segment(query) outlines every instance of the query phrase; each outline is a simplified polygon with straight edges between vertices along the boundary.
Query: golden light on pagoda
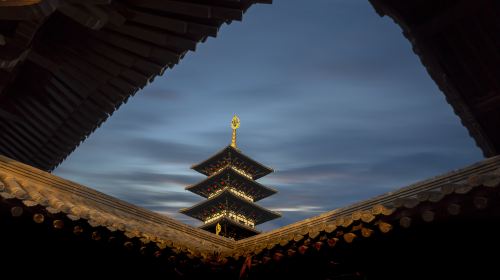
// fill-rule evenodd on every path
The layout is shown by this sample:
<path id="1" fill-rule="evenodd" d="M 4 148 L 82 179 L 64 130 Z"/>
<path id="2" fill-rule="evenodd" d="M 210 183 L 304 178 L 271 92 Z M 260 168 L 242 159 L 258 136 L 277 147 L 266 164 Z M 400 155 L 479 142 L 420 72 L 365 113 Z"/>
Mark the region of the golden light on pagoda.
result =
<path id="1" fill-rule="evenodd" d="M 232 137 L 231 146 L 235 148 L 237 147 L 236 142 L 236 131 L 240 126 L 240 120 L 237 115 L 234 115 L 231 122 L 232 133 Z"/>
<path id="2" fill-rule="evenodd" d="M 193 185 L 187 186 L 185 189 L 208 199 L 187 208 L 181 209 L 180 212 L 199 220 L 204 223 L 199 227 L 213 233 L 218 233 L 224 237 L 239 240 L 260 233 L 254 228 L 259 224 L 278 218 L 280 214 L 257 205 L 255 202 L 278 192 L 255 181 L 273 171 L 272 169 L 257 162 L 245 155 L 237 148 L 236 137 L 236 131 L 240 126 L 240 119 L 235 114 L 231 121 L 232 135 L 231 144 L 201 163 L 192 166 L 193 169 L 207 176 L 205 180 Z M 220 225 L 221 231 L 216 230 Z"/>

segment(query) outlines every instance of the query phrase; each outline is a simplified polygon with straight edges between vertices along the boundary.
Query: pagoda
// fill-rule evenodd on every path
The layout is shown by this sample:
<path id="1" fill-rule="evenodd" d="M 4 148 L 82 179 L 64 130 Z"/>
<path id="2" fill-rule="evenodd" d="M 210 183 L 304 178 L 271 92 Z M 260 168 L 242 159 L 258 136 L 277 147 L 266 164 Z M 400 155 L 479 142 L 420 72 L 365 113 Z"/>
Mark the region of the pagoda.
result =
<path id="1" fill-rule="evenodd" d="M 197 219 L 204 223 L 200 228 L 228 238 L 237 240 L 252 236 L 260 233 L 255 229 L 256 225 L 275 219 L 282 215 L 264 208 L 254 203 L 278 192 L 255 181 L 274 170 L 255 161 L 242 153 L 236 144 L 236 131 L 240 125 L 240 119 L 235 115 L 231 121 L 232 133 L 232 143 L 208 159 L 191 167 L 193 169 L 207 176 L 206 179 L 194 185 L 190 185 L 185 189 L 208 199 L 188 208 L 183 209 L 179 212 Z"/>

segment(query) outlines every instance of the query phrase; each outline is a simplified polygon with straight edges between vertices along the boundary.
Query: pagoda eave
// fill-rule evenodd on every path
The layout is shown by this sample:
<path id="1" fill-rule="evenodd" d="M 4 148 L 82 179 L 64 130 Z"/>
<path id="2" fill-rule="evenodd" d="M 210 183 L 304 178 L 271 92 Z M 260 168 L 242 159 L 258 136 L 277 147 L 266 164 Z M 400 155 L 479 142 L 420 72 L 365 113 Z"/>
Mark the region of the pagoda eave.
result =
<path id="1" fill-rule="evenodd" d="M 281 217 L 279 213 L 266 209 L 243 198 L 242 198 L 228 190 L 225 190 L 220 193 L 189 208 L 183 208 L 180 212 L 193 218 L 204 221 L 210 217 L 208 214 L 204 214 L 205 210 L 211 214 L 215 214 L 224 211 L 230 211 L 250 218 L 256 225 Z"/>
<path id="2" fill-rule="evenodd" d="M 254 181 L 275 171 L 271 168 L 267 167 L 245 155 L 238 149 L 229 145 L 224 148 L 212 156 L 208 159 L 200 163 L 191 166 L 191 170 L 192 169 L 207 176 L 210 176 L 219 170 L 214 170 L 206 171 L 212 166 L 216 165 L 220 162 L 223 162 L 225 158 L 229 157 L 232 161 L 239 160 L 248 164 L 253 169 L 257 171 L 251 172 L 246 171 L 252 175 Z M 222 169 L 225 166 L 221 166 Z"/>
<path id="3" fill-rule="evenodd" d="M 275 189 L 265 186 L 255 181 L 248 178 L 236 171 L 232 168 L 228 166 L 216 173 L 197 184 L 186 187 L 185 189 L 201 196 L 207 198 L 214 192 L 218 190 L 214 186 L 214 185 L 221 189 L 225 187 L 231 187 L 239 191 L 243 191 L 251 196 L 254 202 L 256 202 L 262 199 L 277 193 Z M 227 179 L 228 177 L 230 181 L 235 180 L 241 183 L 237 184 L 229 184 L 226 181 L 224 186 L 217 185 L 222 181 Z M 246 185 L 248 186 L 245 190 L 241 188 L 242 185 Z M 252 195 L 248 189 L 252 190 L 253 194 Z"/>

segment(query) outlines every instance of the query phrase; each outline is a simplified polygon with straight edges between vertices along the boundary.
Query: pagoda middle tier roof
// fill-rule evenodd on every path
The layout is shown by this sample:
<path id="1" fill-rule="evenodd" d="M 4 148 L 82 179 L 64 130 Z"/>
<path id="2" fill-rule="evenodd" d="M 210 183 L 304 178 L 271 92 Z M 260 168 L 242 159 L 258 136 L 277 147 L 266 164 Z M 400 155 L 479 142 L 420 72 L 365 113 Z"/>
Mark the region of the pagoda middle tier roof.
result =
<path id="1" fill-rule="evenodd" d="M 204 221 L 211 217 L 213 215 L 221 212 L 222 211 L 231 211 L 237 214 L 245 216 L 248 219 L 253 221 L 256 225 L 281 217 L 279 213 L 266 209 L 245 199 L 240 197 L 228 190 L 225 190 L 209 199 L 201 202 L 191 207 L 180 210 L 180 212 L 199 220 Z"/>
<path id="2" fill-rule="evenodd" d="M 240 150 L 229 145 L 208 159 L 200 163 L 193 165 L 191 168 L 205 175 L 210 176 L 226 166 L 230 164 L 234 166 L 248 174 L 255 180 L 273 172 L 273 169 L 263 165 L 247 156 L 243 154 Z"/>
<path id="3" fill-rule="evenodd" d="M 244 193 L 248 196 L 252 198 L 254 202 L 274 194 L 278 192 L 271 188 L 265 186 L 241 174 L 229 165 L 218 172 L 198 183 L 197 184 L 186 187 L 186 189 L 194 193 L 207 198 L 212 194 L 227 187 L 233 188 Z"/>

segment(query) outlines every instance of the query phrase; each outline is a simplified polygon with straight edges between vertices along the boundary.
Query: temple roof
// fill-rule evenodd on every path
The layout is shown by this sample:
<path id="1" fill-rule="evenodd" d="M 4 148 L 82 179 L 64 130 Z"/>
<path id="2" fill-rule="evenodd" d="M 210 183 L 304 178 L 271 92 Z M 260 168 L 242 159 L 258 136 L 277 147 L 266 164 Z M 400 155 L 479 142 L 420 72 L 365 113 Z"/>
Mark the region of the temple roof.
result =
<path id="1" fill-rule="evenodd" d="M 280 228 L 238 241 L 234 253 L 242 255 L 257 254 L 272 255 L 274 248 L 277 253 L 286 248 L 296 248 L 307 241 L 309 247 L 317 241 L 326 243 L 325 236 L 332 238 L 332 242 L 352 243 L 352 238 L 358 236 L 369 237 L 371 232 L 376 230 L 384 234 L 398 227 L 403 229 L 412 226 L 412 221 L 421 221 L 429 223 L 441 220 L 456 219 L 461 216 L 470 217 L 479 212 L 484 212 L 485 208 L 500 194 L 500 155 L 482 161 L 467 167 L 425 180 L 376 197 L 339 208 L 321 214 Z"/>
<path id="2" fill-rule="evenodd" d="M 191 168 L 205 175 L 209 176 L 223 168 L 230 163 L 234 166 L 243 171 L 251 175 L 254 180 L 258 179 L 274 171 L 270 168 L 269 168 L 245 155 L 240 150 L 229 145 L 218 152 L 212 156 L 208 159 L 200 163 L 193 165 Z"/>
<path id="3" fill-rule="evenodd" d="M 162 248 L 171 248 L 200 257 L 207 256 L 215 252 L 227 256 L 239 257 L 254 254 L 256 258 L 263 252 L 283 244 L 291 246 L 306 239 L 314 241 L 325 235 L 350 240 L 351 234 L 343 235 L 350 231 L 361 230 L 359 224 L 386 232 L 394 227 L 402 225 L 407 226 L 408 219 L 448 219 L 447 212 L 451 213 L 454 218 L 464 215 L 473 215 L 474 211 L 484 211 L 488 200 L 498 197 L 500 188 L 500 156 L 484 160 L 468 167 L 439 176 L 363 201 L 267 232 L 235 242 L 231 240 L 182 223 L 168 217 L 128 203 L 5 157 L 0 156 L 0 212 L 7 208 L 10 215 L 44 215 L 47 227 L 52 228 L 58 220 L 63 220 L 65 226 L 84 225 L 92 230 L 100 230 L 138 240 L 133 242 L 151 242 Z"/>
<path id="4" fill-rule="evenodd" d="M 254 222 L 256 225 L 281 217 L 279 213 L 274 212 L 264 208 L 241 197 L 226 189 L 220 193 L 191 207 L 180 210 L 180 212 L 187 215 L 202 221 L 206 220 L 211 215 L 223 210 L 228 210 L 243 215 Z"/>
<path id="5" fill-rule="evenodd" d="M 495 0 L 453 1 L 417 1 L 369 0 L 381 16 L 388 15 L 401 27 L 403 34 L 412 45 L 412 49 L 419 57 L 430 76 L 445 95 L 447 100 L 477 143 L 487 157 L 500 154 L 500 83 L 498 82 L 500 75 L 499 41 L 500 27 L 497 20 L 500 16 L 500 2 Z"/>
<path id="6" fill-rule="evenodd" d="M 1 1 L 0 20 L 1 39 L 6 42 L 0 45 L 0 153 L 46 171 L 53 169 L 125 102 L 138 91 L 178 63 L 188 51 L 194 51 L 199 42 L 204 42 L 209 36 L 215 37 L 222 24 L 241 19 L 243 13 L 254 3 L 270 3 L 270 0 L 242 0 L 238 1 L 210 0 L 128 0 L 98 1 L 38 0 Z"/>
<path id="7" fill-rule="evenodd" d="M 254 202 L 274 194 L 278 192 L 277 191 L 261 184 L 242 175 L 229 166 L 228 166 L 200 182 L 194 185 L 186 187 L 186 190 L 188 190 L 203 197 L 207 198 L 213 193 L 219 189 L 229 186 L 252 197 Z M 223 181 L 224 185 L 219 184 Z"/>
<path id="8" fill-rule="evenodd" d="M 232 246 L 225 238 L 217 236 L 206 231 L 185 224 L 168 217 L 134 205 L 70 181 L 61 178 L 5 157 L 0 155 L 0 207 L 11 207 L 11 212 L 19 211 L 14 209 L 26 208 L 25 212 L 34 211 L 47 217 L 63 220 L 66 226 L 75 225 L 81 225 L 80 221 L 86 221 L 93 228 L 102 228 L 107 231 L 124 234 L 129 238 L 140 238 L 148 242 L 153 242 L 162 247 L 171 247 L 184 248 L 188 247 L 203 252 L 209 252 L 215 250 L 229 250 Z"/>

